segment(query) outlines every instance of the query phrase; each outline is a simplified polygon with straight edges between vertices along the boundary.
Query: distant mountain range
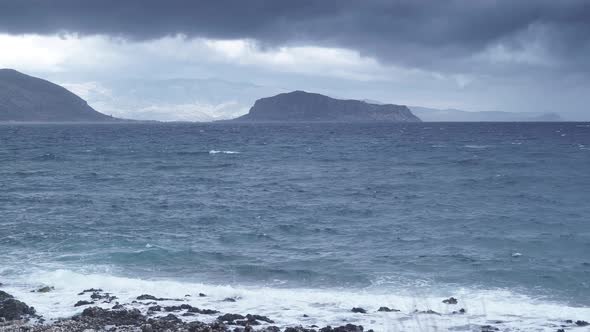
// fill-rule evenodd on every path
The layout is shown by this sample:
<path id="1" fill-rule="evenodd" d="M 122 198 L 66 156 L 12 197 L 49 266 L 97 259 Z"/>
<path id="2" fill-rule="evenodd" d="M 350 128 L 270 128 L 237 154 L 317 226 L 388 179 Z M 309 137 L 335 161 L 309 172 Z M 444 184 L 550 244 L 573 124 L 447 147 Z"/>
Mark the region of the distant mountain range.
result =
<path id="1" fill-rule="evenodd" d="M 119 120 L 98 112 L 88 105 L 86 101 L 64 88 L 45 80 L 26 75 L 11 69 L 0 69 L 0 121 L 47 122 L 111 122 Z"/>
<path id="2" fill-rule="evenodd" d="M 254 104 L 249 113 L 233 120 L 241 122 L 357 122 L 417 122 L 421 121 L 406 106 L 389 104 L 374 104 L 358 100 L 346 100 L 336 99 L 320 94 L 301 91 L 288 92 L 271 97 L 259 99 Z"/>
<path id="3" fill-rule="evenodd" d="M 563 121 L 560 115 L 553 113 L 505 112 L 495 111 L 472 112 L 453 109 L 445 109 L 445 110 L 429 108 L 414 106 L 410 106 L 411 111 L 424 121 L 431 122 L 554 122 Z"/>
<path id="4" fill-rule="evenodd" d="M 0 121 L 71 122 L 112 122 L 120 119 L 96 111 L 91 105 L 116 116 L 141 120 L 178 121 L 211 121 L 233 119 L 244 122 L 279 121 L 338 121 L 342 122 L 379 121 L 385 122 L 398 121 L 470 122 L 553 121 L 564 121 L 559 114 L 551 113 L 471 112 L 453 109 L 444 110 L 414 106 L 407 107 L 368 100 L 361 101 L 337 99 L 318 94 L 299 91 L 284 93 L 284 89 L 261 86 L 249 83 L 227 81 L 216 79 L 131 80 L 100 83 L 64 84 L 65 88 L 45 80 L 29 76 L 11 69 L 0 69 Z M 87 102 L 76 94 L 83 96 Z M 270 95 L 276 96 L 263 98 Z"/>

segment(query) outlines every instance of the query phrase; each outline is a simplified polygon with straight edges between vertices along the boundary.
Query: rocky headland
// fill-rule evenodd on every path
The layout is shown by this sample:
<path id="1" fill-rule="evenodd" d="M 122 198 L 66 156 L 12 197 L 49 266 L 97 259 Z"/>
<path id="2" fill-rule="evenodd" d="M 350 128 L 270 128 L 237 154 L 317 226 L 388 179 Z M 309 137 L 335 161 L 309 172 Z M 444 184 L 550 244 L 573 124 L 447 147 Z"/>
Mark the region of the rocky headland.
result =
<path id="1" fill-rule="evenodd" d="M 250 110 L 249 113 L 233 120 L 237 122 L 420 122 L 421 120 L 412 113 L 408 107 L 402 105 L 384 104 L 375 104 L 359 100 L 349 100 L 335 99 L 324 95 L 302 91 L 294 91 L 289 93 L 285 93 L 270 97 L 257 100 Z"/>

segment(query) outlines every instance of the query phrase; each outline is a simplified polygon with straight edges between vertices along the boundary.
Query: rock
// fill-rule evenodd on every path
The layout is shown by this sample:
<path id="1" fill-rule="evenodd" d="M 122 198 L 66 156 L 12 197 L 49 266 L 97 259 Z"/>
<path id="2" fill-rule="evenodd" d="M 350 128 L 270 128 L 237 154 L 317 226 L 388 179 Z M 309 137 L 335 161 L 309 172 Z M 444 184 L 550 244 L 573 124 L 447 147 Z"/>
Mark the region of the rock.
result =
<path id="1" fill-rule="evenodd" d="M 442 303 L 451 304 L 457 304 L 458 302 L 458 300 L 456 298 L 452 297 L 449 298 L 444 300 L 443 299 Z"/>
<path id="2" fill-rule="evenodd" d="M 347 325 L 334 328 L 329 327 L 331 326 L 325 327 L 319 330 L 321 332 L 363 332 L 364 330 L 363 326 L 350 324 L 347 324 Z"/>
<path id="3" fill-rule="evenodd" d="M 194 307 L 191 308 L 187 311 L 191 313 L 196 313 L 208 315 L 218 314 L 220 312 L 216 310 L 206 309 L 201 309 Z"/>
<path id="4" fill-rule="evenodd" d="M 315 330 L 311 329 L 307 329 L 300 326 L 298 327 L 288 327 L 283 331 L 286 332 L 316 332 Z"/>
<path id="5" fill-rule="evenodd" d="M 452 314 L 465 314 L 466 312 L 467 311 L 463 308 L 462 308 L 458 311 L 453 311 Z"/>
<path id="6" fill-rule="evenodd" d="M 181 323 L 182 321 L 177 317 L 173 314 L 169 314 L 166 316 L 159 319 L 161 320 L 171 322 L 177 323 Z"/>
<path id="7" fill-rule="evenodd" d="M 124 306 L 120 304 L 118 302 L 110 309 L 115 310 L 119 310 L 124 309 Z"/>
<path id="8" fill-rule="evenodd" d="M 76 307 L 87 305 L 90 305 L 95 304 L 93 302 L 82 300 L 79 301 L 73 306 Z"/>
<path id="9" fill-rule="evenodd" d="M 13 296 L 3 291 L 0 291 L 0 301 L 4 301 L 4 300 L 13 298 Z"/>
<path id="10" fill-rule="evenodd" d="M 98 289 L 90 288 L 91 289 L 86 289 L 79 293 L 77 294 L 80 295 L 84 295 L 85 293 L 92 292 L 92 293 L 99 292 L 103 292 L 103 290 L 102 289 Z"/>
<path id="11" fill-rule="evenodd" d="M 356 313 L 360 313 L 365 314 L 366 312 L 366 310 L 360 307 L 353 307 L 351 310 L 351 312 Z"/>
<path id="12" fill-rule="evenodd" d="M 481 331 L 484 332 L 490 332 L 499 331 L 499 329 L 490 325 L 483 325 L 485 326 L 481 326 Z"/>
<path id="13" fill-rule="evenodd" d="M 156 301 L 160 299 L 152 295 L 146 294 L 142 294 L 135 299 L 140 300 L 154 300 Z"/>
<path id="14" fill-rule="evenodd" d="M 105 325 L 132 325 L 137 326 L 144 323 L 146 319 L 141 313 L 138 309 L 126 310 L 110 310 L 104 309 L 97 307 L 91 307 L 85 309 L 80 316 L 83 320 L 91 319 L 93 322 L 98 323 Z"/>
<path id="15" fill-rule="evenodd" d="M 257 321 L 262 321 L 273 324 L 274 323 L 275 323 L 274 321 L 267 317 L 266 316 L 256 315 L 247 314 L 246 317 L 248 321 L 259 320 Z"/>
<path id="16" fill-rule="evenodd" d="M 380 312 L 398 312 L 401 310 L 393 309 L 389 308 L 385 306 L 380 307 L 377 311 Z"/>
<path id="17" fill-rule="evenodd" d="M 52 287 L 48 286 L 47 286 L 40 288 L 32 292 L 45 293 L 50 292 L 54 290 L 55 290 L 55 288 L 51 286 Z"/>
<path id="18" fill-rule="evenodd" d="M 577 320 L 575 323 L 576 325 L 581 327 L 590 325 L 590 323 L 587 322 L 582 320 Z"/>
<path id="19" fill-rule="evenodd" d="M 421 314 L 429 314 L 438 315 L 440 316 L 441 314 L 437 312 L 430 309 L 429 309 L 425 311 L 421 311 L 415 310 L 414 313 Z"/>
<path id="20" fill-rule="evenodd" d="M 203 293 L 199 293 L 199 297 L 206 297 L 207 295 Z"/>
<path id="21" fill-rule="evenodd" d="M 189 332 L 226 332 L 227 330 L 224 323 L 216 322 L 209 324 L 203 323 L 203 322 L 196 321 L 188 324 L 188 328 Z"/>
<path id="22" fill-rule="evenodd" d="M 563 329 L 558 329 L 557 332 L 565 332 L 565 330 Z"/>
<path id="23" fill-rule="evenodd" d="M 0 317 L 6 318 L 5 320 L 9 321 L 28 318 L 30 316 L 34 316 L 35 312 L 34 308 L 29 306 L 22 302 L 13 298 L 10 294 L 0 291 Z"/>
<path id="24" fill-rule="evenodd" d="M 115 300 L 118 298 L 115 296 L 113 296 L 109 293 L 101 294 L 98 292 L 93 292 L 90 298 L 94 300 L 104 300 L 103 303 L 110 303 Z"/>
<path id="25" fill-rule="evenodd" d="M 224 299 L 223 298 L 223 302 L 236 302 L 237 300 L 237 298 L 233 297 L 229 297 Z"/>
<path id="26" fill-rule="evenodd" d="M 260 330 L 258 331 L 260 332 L 280 332 L 280 328 L 276 326 L 269 326 L 264 328 Z"/>
<path id="27" fill-rule="evenodd" d="M 228 313 L 218 317 L 217 320 L 223 322 L 232 322 L 236 320 L 242 320 L 246 318 L 242 315 L 238 314 L 232 314 Z"/>
<path id="28" fill-rule="evenodd" d="M 145 324 L 141 326 L 141 331 L 144 332 L 153 332 L 153 329 L 151 324 Z"/>
<path id="29" fill-rule="evenodd" d="M 148 311 L 162 311 L 162 307 L 159 305 L 155 305 L 157 306 L 150 306 L 148 309 Z"/>

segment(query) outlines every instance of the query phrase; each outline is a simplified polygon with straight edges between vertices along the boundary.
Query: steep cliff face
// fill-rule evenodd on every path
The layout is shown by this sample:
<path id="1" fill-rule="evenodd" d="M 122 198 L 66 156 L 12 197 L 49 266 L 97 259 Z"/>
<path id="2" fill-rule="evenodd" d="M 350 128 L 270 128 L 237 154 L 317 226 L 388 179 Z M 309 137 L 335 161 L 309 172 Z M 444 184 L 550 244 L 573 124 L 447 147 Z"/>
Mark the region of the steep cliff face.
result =
<path id="1" fill-rule="evenodd" d="M 118 120 L 96 111 L 82 99 L 64 88 L 48 81 L 26 75 L 12 69 L 0 69 L 0 121 L 74 122 L 108 122 Z"/>
<path id="2" fill-rule="evenodd" d="M 319 94 L 297 91 L 281 94 L 272 97 L 257 100 L 248 114 L 233 120 L 247 122 L 305 122 L 309 121 L 342 122 L 417 122 L 421 121 L 406 106 L 389 104 L 379 105 L 357 100 L 341 100 L 332 98 Z"/>

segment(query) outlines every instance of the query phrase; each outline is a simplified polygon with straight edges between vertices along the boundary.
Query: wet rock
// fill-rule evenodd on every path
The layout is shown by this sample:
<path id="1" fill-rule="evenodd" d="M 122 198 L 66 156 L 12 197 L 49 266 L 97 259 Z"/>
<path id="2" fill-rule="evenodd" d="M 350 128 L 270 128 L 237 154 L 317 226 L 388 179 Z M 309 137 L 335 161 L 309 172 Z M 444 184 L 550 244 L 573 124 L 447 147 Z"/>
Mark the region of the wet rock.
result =
<path id="1" fill-rule="evenodd" d="M 414 313 L 421 314 L 429 314 L 438 315 L 440 316 L 441 314 L 437 312 L 430 309 L 427 310 L 423 311 L 421 311 L 415 310 Z"/>
<path id="2" fill-rule="evenodd" d="M 183 322 L 180 319 L 173 314 L 169 314 L 166 316 L 159 319 L 161 320 L 171 322 L 178 323 L 176 324 Z"/>
<path id="3" fill-rule="evenodd" d="M 558 329 L 557 332 L 565 332 L 565 330 L 563 329 Z"/>
<path id="4" fill-rule="evenodd" d="M 390 307 L 383 306 L 381 307 L 376 311 L 381 312 L 398 312 L 401 310 L 394 309 L 388 308 Z"/>
<path id="5" fill-rule="evenodd" d="M 490 332 L 499 331 L 499 329 L 490 325 L 485 325 L 481 326 L 481 331 L 484 332 Z"/>
<path id="6" fill-rule="evenodd" d="M 26 319 L 30 316 L 34 316 L 35 312 L 34 308 L 27 305 L 25 303 L 15 299 L 10 294 L 0 291 L 0 318 L 3 318 L 7 321 L 22 319 Z"/>
<path id="7" fill-rule="evenodd" d="M 207 295 L 203 293 L 199 293 L 199 297 L 206 297 Z"/>
<path id="8" fill-rule="evenodd" d="M 245 316 L 238 314 L 232 314 L 228 313 L 218 317 L 217 320 L 223 322 L 232 322 L 236 320 L 241 320 L 245 319 Z"/>
<path id="9" fill-rule="evenodd" d="M 117 297 L 112 295 L 109 293 L 102 294 L 98 292 L 94 292 L 90 297 L 91 299 L 96 300 L 103 300 L 103 303 L 110 303 L 115 300 L 118 299 Z"/>
<path id="10" fill-rule="evenodd" d="M 218 312 L 220 311 L 209 309 L 201 309 L 194 307 L 193 307 L 189 309 L 188 308 L 188 312 L 193 313 L 197 313 L 207 315 L 212 315 L 220 313 Z"/>
<path id="11" fill-rule="evenodd" d="M 124 306 L 120 304 L 118 302 L 110 309 L 115 310 L 119 310 L 124 309 Z"/>
<path id="12" fill-rule="evenodd" d="M 209 324 L 208 324 L 201 322 L 195 321 L 197 322 L 192 322 L 188 324 L 188 328 L 189 332 L 223 332 L 227 331 L 225 324 L 224 324 L 220 322 L 216 322 Z"/>
<path id="13" fill-rule="evenodd" d="M 348 324 L 347 325 L 334 328 L 330 327 L 331 326 L 325 327 L 319 330 L 321 332 L 363 332 L 364 330 L 363 326 L 360 325 Z"/>
<path id="14" fill-rule="evenodd" d="M 152 295 L 146 294 L 142 294 L 135 299 L 140 300 L 152 300 L 156 301 L 160 299 Z"/>
<path id="15" fill-rule="evenodd" d="M 74 303 L 74 307 L 84 306 L 86 305 L 90 305 L 94 304 L 94 303 L 90 301 L 81 300 L 79 301 L 75 304 Z"/>
<path id="16" fill-rule="evenodd" d="M 141 326 L 141 331 L 144 332 L 153 332 L 153 329 L 151 324 L 145 324 Z"/>
<path id="17" fill-rule="evenodd" d="M 260 322 L 259 322 L 255 320 L 236 320 L 235 323 L 236 325 L 245 326 L 245 327 L 255 325 L 260 325 Z"/>
<path id="18" fill-rule="evenodd" d="M 190 312 L 186 312 L 182 314 L 183 317 L 194 316 L 196 316 L 196 314 Z"/>
<path id="19" fill-rule="evenodd" d="M 224 302 L 236 302 L 238 298 L 234 297 L 229 297 L 222 300 Z"/>
<path id="20" fill-rule="evenodd" d="M 80 295 L 84 295 L 85 293 L 89 293 L 89 292 L 93 293 L 98 292 L 103 292 L 103 290 L 102 289 L 98 289 L 90 288 L 91 289 L 86 289 L 79 293 L 77 294 Z"/>
<path id="21" fill-rule="evenodd" d="M 249 321 L 256 321 L 254 320 L 262 321 L 273 324 L 274 323 L 275 323 L 274 321 L 267 317 L 266 316 L 256 315 L 247 314 L 245 318 Z"/>
<path id="22" fill-rule="evenodd" d="M 353 307 L 351 310 L 351 312 L 356 313 L 360 313 L 365 314 L 366 312 L 366 310 L 360 307 Z"/>
<path id="23" fill-rule="evenodd" d="M 31 292 L 46 293 L 50 292 L 54 290 L 55 290 L 55 288 L 51 286 L 45 286 Z"/>
<path id="24" fill-rule="evenodd" d="M 3 291 L 0 291 L 0 301 L 4 301 L 4 300 L 13 298 L 13 296 Z"/>
<path id="25" fill-rule="evenodd" d="M 280 332 L 280 328 L 276 326 L 269 326 L 264 328 L 258 331 L 262 332 Z"/>
<path id="26" fill-rule="evenodd" d="M 158 305 L 154 306 L 152 306 L 148 308 L 148 311 L 162 311 L 162 307 Z"/>
<path id="27" fill-rule="evenodd" d="M 462 308 L 458 311 L 453 311 L 452 314 L 465 314 L 466 312 L 467 311 L 463 308 Z"/>
<path id="28" fill-rule="evenodd" d="M 458 302 L 458 300 L 456 298 L 452 297 L 449 298 L 444 300 L 443 299 L 442 303 L 449 304 L 457 304 Z"/>
<path id="29" fill-rule="evenodd" d="M 300 326 L 301 327 L 289 327 L 284 330 L 284 332 L 316 332 L 316 330 L 312 329 L 307 329 Z"/>
<path id="30" fill-rule="evenodd" d="M 84 310 L 81 315 L 81 319 L 85 319 L 86 320 L 90 319 L 97 323 L 99 323 L 102 325 L 132 325 L 136 326 L 145 322 L 146 318 L 141 313 L 138 309 L 126 310 L 110 310 L 104 309 L 97 307 L 91 307 Z"/>
<path id="31" fill-rule="evenodd" d="M 577 320 L 575 323 L 576 325 L 581 327 L 590 325 L 590 323 L 587 322 L 582 320 Z"/>

